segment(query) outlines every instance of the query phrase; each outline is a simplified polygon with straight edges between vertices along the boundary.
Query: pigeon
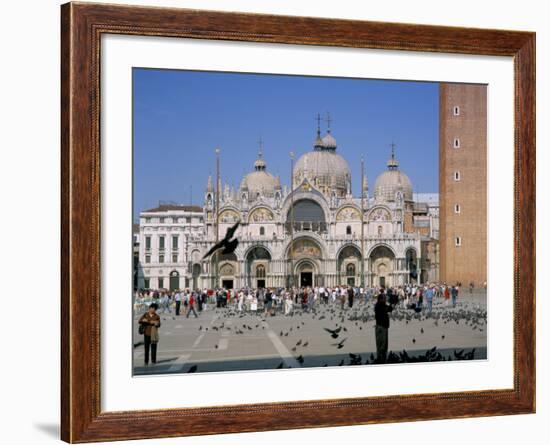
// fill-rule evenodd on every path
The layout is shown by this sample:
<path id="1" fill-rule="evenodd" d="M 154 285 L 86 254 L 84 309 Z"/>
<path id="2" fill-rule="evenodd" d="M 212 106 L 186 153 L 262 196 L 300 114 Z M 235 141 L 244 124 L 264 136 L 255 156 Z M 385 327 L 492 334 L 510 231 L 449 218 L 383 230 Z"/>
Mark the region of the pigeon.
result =
<path id="1" fill-rule="evenodd" d="M 339 328 L 332 330 L 327 328 L 323 328 L 326 332 L 330 333 L 332 338 L 334 339 L 338 338 L 339 334 L 340 330 L 341 332 L 342 327 L 339 327 Z"/>
<path id="2" fill-rule="evenodd" d="M 230 254 L 234 252 L 239 243 L 237 238 L 232 239 L 240 223 L 238 220 L 233 226 L 227 229 L 225 237 L 220 241 L 213 246 L 203 257 L 204 260 L 215 252 L 223 247 L 222 254 Z"/>
<path id="3" fill-rule="evenodd" d="M 283 367 L 283 362 L 282 362 L 275 368 L 278 369 L 282 369 Z"/>
<path id="4" fill-rule="evenodd" d="M 194 365 L 190 367 L 188 371 L 188 373 L 193 373 L 197 371 L 197 365 Z"/>
<path id="5" fill-rule="evenodd" d="M 301 364 L 302 364 L 304 363 L 304 359 L 302 355 L 301 355 L 295 359 Z"/>
<path id="6" fill-rule="evenodd" d="M 424 329 L 422 327 L 420 331 L 422 335 L 424 333 Z"/>
<path id="7" fill-rule="evenodd" d="M 332 346 L 336 346 L 338 350 L 339 349 L 343 348 L 344 343 L 347 339 L 347 337 L 343 339 L 338 343 L 332 344 Z"/>
<path id="8" fill-rule="evenodd" d="M 302 344 L 302 340 L 300 339 L 296 344 L 296 346 L 300 346 Z"/>
<path id="9" fill-rule="evenodd" d="M 413 343 L 416 343 L 416 339 L 414 337 L 412 340 Z"/>
<path id="10" fill-rule="evenodd" d="M 307 347 L 309 343 L 310 342 L 305 342 L 303 345 L 303 347 Z"/>

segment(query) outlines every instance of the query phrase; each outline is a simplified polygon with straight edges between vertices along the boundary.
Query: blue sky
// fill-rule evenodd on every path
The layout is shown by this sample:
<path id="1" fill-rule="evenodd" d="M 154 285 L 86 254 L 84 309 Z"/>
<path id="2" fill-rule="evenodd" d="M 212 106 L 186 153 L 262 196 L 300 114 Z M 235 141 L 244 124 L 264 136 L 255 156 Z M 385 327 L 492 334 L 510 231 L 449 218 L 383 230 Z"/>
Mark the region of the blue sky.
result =
<path id="1" fill-rule="evenodd" d="M 133 72 L 134 146 L 134 218 L 143 210 L 156 206 L 161 199 L 189 205 L 192 187 L 192 204 L 202 204 L 207 178 L 210 173 L 215 174 L 215 147 L 221 147 L 221 180 L 237 187 L 243 175 L 252 170 L 258 151 L 258 140 L 262 139 L 268 172 L 281 175 L 282 184 L 290 184 L 290 167 L 289 152 L 294 151 L 297 156 L 311 150 L 316 133 L 316 114 L 330 112 L 332 133 L 338 144 L 337 152 L 347 159 L 351 169 L 353 192 L 360 193 L 360 156 L 365 155 L 365 169 L 371 188 L 377 176 L 386 168 L 392 141 L 396 143 L 396 153 L 401 168 L 411 179 L 415 193 L 438 192 L 438 164 L 439 88 L 437 83 L 359 79 L 145 69 L 135 68 Z M 326 130 L 326 122 L 321 122 L 322 135 Z"/>

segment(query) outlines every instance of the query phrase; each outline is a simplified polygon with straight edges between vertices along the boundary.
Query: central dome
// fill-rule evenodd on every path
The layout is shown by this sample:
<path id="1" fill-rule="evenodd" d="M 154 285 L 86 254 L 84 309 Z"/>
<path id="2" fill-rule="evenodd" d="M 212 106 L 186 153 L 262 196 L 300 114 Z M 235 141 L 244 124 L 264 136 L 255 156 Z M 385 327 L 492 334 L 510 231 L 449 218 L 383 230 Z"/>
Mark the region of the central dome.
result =
<path id="1" fill-rule="evenodd" d="M 294 186 L 298 187 L 305 179 L 324 194 L 329 196 L 333 190 L 340 197 L 344 197 L 351 188 L 351 175 L 348 163 L 343 157 L 336 153 L 337 144 L 335 139 L 329 130 L 326 135 L 321 139 L 318 133 L 314 146 L 314 151 L 307 152 L 299 158 L 294 167 L 293 176 Z"/>

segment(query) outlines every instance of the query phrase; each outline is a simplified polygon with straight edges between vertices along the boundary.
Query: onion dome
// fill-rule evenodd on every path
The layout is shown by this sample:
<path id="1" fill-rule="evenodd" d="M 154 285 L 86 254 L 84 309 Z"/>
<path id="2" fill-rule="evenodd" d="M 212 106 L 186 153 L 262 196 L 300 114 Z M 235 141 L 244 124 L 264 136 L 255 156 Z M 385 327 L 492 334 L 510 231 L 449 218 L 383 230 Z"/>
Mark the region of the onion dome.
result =
<path id="1" fill-rule="evenodd" d="M 273 175 L 267 171 L 267 167 L 261 149 L 259 150 L 258 157 L 254 164 L 254 170 L 246 175 L 241 182 L 241 189 L 246 189 L 249 191 L 251 198 L 255 198 L 258 194 L 262 196 L 270 197 L 274 196 L 275 190 L 276 188 L 280 187 L 280 181 Z"/>
<path id="2" fill-rule="evenodd" d="M 335 139 L 329 131 L 319 142 L 320 136 L 318 128 L 318 135 L 314 146 L 314 150 L 303 154 L 297 161 L 294 167 L 293 176 L 294 186 L 298 187 L 302 182 L 305 179 L 325 195 L 329 196 L 331 191 L 336 191 L 338 196 L 342 197 L 346 195 L 351 185 L 351 175 L 348 163 L 343 157 L 336 153 L 337 144 Z"/>
<path id="3" fill-rule="evenodd" d="M 412 183 L 406 174 L 399 170 L 399 165 L 394 150 L 394 144 L 392 144 L 392 153 L 390 158 L 387 163 L 387 170 L 380 175 L 376 180 L 374 188 L 374 195 L 375 199 L 383 201 L 394 201 L 397 191 L 401 191 L 405 201 L 413 201 Z"/>

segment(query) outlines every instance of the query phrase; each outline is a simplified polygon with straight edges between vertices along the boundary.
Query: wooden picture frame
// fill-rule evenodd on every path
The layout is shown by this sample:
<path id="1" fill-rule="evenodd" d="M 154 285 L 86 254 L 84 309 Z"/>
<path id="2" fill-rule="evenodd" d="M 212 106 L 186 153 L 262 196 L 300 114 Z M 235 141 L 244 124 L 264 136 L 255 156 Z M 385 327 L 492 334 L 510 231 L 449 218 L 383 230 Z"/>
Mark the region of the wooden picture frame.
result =
<path id="1" fill-rule="evenodd" d="M 316 427 L 529 413 L 535 412 L 535 34 L 528 32 L 476 29 L 313 18 L 82 3 L 69 3 L 61 6 L 61 148 L 62 243 L 61 248 L 61 333 L 61 438 L 70 443 Z M 100 73 L 101 37 L 104 33 L 257 42 L 505 56 L 513 56 L 515 73 L 514 286 L 514 389 L 323 400 L 145 411 L 102 412 L 100 401 L 100 234 Z M 161 418 L 154 429 L 147 428 L 151 421 Z"/>

